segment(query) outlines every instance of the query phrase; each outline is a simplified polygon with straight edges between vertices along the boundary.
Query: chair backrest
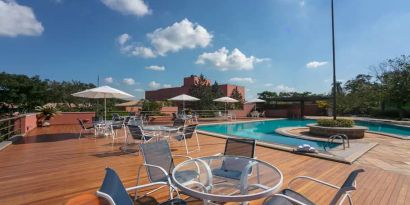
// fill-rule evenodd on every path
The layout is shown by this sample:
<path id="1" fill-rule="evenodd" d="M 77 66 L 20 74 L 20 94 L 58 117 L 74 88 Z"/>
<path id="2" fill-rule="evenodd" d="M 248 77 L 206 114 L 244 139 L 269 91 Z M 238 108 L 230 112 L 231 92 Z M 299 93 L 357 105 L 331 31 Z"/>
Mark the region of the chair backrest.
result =
<path id="1" fill-rule="evenodd" d="M 144 140 L 144 139 L 145 136 L 143 131 L 141 127 L 142 126 L 136 125 L 129 124 L 128 126 L 127 124 L 129 131 L 129 132 L 134 140 Z"/>
<path id="2" fill-rule="evenodd" d="M 130 122 L 131 116 L 126 116 L 124 119 L 123 123 L 124 125 L 128 125 L 129 120 Z"/>
<path id="3" fill-rule="evenodd" d="M 178 118 L 176 113 L 172 113 L 172 120 L 176 120 Z"/>
<path id="4" fill-rule="evenodd" d="M 141 144 L 141 149 L 144 159 L 144 163 L 154 165 L 161 167 L 169 173 L 171 173 L 174 167 L 174 164 L 170 148 L 168 142 L 165 140 L 160 140 L 160 141 Z M 150 181 L 152 182 L 167 181 L 167 179 L 163 172 L 157 168 L 147 167 L 147 171 Z"/>
<path id="5" fill-rule="evenodd" d="M 245 157 L 254 158 L 255 154 L 256 141 L 255 139 L 241 138 L 228 138 L 226 141 L 224 155 L 228 155 L 241 156 Z"/>
<path id="6" fill-rule="evenodd" d="M 106 168 L 106 174 L 102 184 L 100 188 L 97 192 L 97 195 L 106 199 L 111 203 L 109 204 L 120 205 L 133 205 L 133 201 L 132 200 L 128 194 L 124 186 L 116 172 L 112 169 L 110 168 Z"/>
<path id="7" fill-rule="evenodd" d="M 112 116 L 112 120 L 115 121 L 119 121 L 120 119 L 120 118 L 119 114 L 115 113 L 113 113 Z"/>
<path id="8" fill-rule="evenodd" d="M 192 137 L 196 130 L 197 126 L 197 124 L 193 124 L 191 125 L 185 126 L 183 130 L 183 132 L 185 136 L 186 139 L 192 138 Z"/>
<path id="9" fill-rule="evenodd" d="M 356 190 L 356 179 L 359 173 L 364 172 L 366 171 L 363 169 L 358 169 L 351 172 L 343 184 L 340 189 L 336 194 L 330 203 L 330 205 L 336 205 L 337 203 L 341 198 L 343 196 L 347 193 L 346 192 L 352 191 Z"/>
<path id="10" fill-rule="evenodd" d="M 127 125 L 134 125 L 143 127 L 144 125 L 143 121 L 141 117 L 131 117 L 128 122 Z"/>
<path id="11" fill-rule="evenodd" d="M 83 121 L 79 119 L 77 119 L 82 129 L 85 130 L 85 128 L 86 130 L 85 125 Z"/>
<path id="12" fill-rule="evenodd" d="M 181 119 L 175 119 L 173 123 L 173 127 L 181 127 L 185 126 L 185 120 Z"/>

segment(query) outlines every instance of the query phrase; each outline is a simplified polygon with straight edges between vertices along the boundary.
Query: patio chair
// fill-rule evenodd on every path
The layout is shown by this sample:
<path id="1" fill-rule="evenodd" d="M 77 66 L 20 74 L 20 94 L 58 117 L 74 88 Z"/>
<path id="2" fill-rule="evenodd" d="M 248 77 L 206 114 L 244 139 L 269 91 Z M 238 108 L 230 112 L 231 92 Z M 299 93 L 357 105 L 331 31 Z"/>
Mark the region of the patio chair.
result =
<path id="1" fill-rule="evenodd" d="M 112 116 L 112 120 L 115 121 L 122 121 L 122 119 L 119 114 L 115 113 L 113 113 Z"/>
<path id="2" fill-rule="evenodd" d="M 184 157 L 188 159 L 192 159 L 190 157 L 181 155 L 172 155 L 168 142 L 165 140 L 159 140 L 161 141 L 146 143 L 140 145 L 144 160 L 144 164 L 139 167 L 138 171 L 137 182 L 138 187 L 141 174 L 141 169 L 145 167 L 148 177 L 149 183 L 139 187 L 147 187 L 157 185 L 161 186 L 145 194 L 147 195 L 156 191 L 160 189 L 165 186 L 169 186 L 169 192 L 171 199 L 173 195 L 173 191 L 176 191 L 179 196 L 178 190 L 173 185 L 170 174 L 171 174 L 175 166 L 174 162 L 173 157 Z M 189 170 L 178 172 L 175 177 L 180 181 L 184 181 L 188 183 L 199 176 L 198 171 Z M 138 197 L 137 188 L 135 191 L 135 199 L 139 198 Z"/>
<path id="3" fill-rule="evenodd" d="M 110 124 L 111 131 L 112 141 L 113 145 L 115 141 L 118 137 L 118 130 L 120 130 L 124 128 L 124 124 L 123 120 L 119 121 L 113 121 L 111 125 Z M 125 135 L 126 134 L 125 132 L 125 128 L 124 131 Z"/>
<path id="4" fill-rule="evenodd" d="M 238 156 L 246 157 L 251 158 L 255 158 L 256 139 L 236 138 L 228 138 L 226 141 L 225 150 L 223 155 Z M 222 164 L 220 168 L 212 169 L 213 175 L 222 177 L 236 180 L 240 180 L 243 168 L 249 163 L 245 160 L 241 160 L 235 161 L 225 160 Z"/>
<path id="5" fill-rule="evenodd" d="M 192 124 L 194 125 L 189 125 L 184 127 L 182 131 L 182 132 L 176 134 L 175 138 L 177 141 L 181 141 L 183 140 L 185 145 L 186 153 L 187 154 L 194 151 L 200 150 L 200 148 L 198 136 L 196 131 L 197 125 L 198 124 Z M 197 149 L 189 152 L 187 143 L 187 139 L 190 139 L 195 135 L 197 143 Z"/>
<path id="6" fill-rule="evenodd" d="M 96 193 L 96 195 L 105 199 L 109 202 L 110 205 L 134 205 L 134 201 L 132 199 L 129 195 L 128 192 L 132 191 L 138 188 L 137 186 L 128 188 L 125 188 L 117 173 L 111 168 L 106 168 L 106 174 L 104 178 L 103 182 L 100 188 Z M 185 205 L 186 203 L 183 199 L 176 198 L 160 204 L 163 205 Z"/>
<path id="7" fill-rule="evenodd" d="M 88 125 L 90 126 L 85 125 L 84 121 L 80 119 L 77 119 L 80 125 L 81 129 L 79 135 L 79 140 L 82 136 L 82 133 L 85 132 L 94 131 L 95 138 L 97 135 L 96 130 L 94 126 L 95 125 Z"/>
<path id="8" fill-rule="evenodd" d="M 128 131 L 126 135 L 126 141 L 125 145 L 120 148 L 121 150 L 126 151 L 128 150 L 128 133 L 130 134 L 135 144 L 136 141 L 139 144 L 145 143 L 151 141 L 155 136 L 152 135 L 152 134 L 144 132 L 144 131 L 141 126 L 137 125 L 129 124 L 128 126 L 127 124 L 128 130 Z"/>
<path id="9" fill-rule="evenodd" d="M 283 190 L 278 194 L 276 194 L 266 199 L 263 204 L 266 205 L 272 205 L 276 204 L 285 205 L 313 205 L 315 204 L 306 197 L 290 188 L 291 183 L 298 179 L 302 179 L 309 180 L 328 187 L 338 190 L 329 204 L 331 205 L 342 204 L 347 197 L 350 205 L 353 204 L 352 200 L 351 193 L 356 190 L 356 179 L 359 173 L 364 172 L 364 169 L 358 169 L 351 172 L 341 187 L 332 184 L 310 177 L 304 176 L 300 176 L 293 179 L 288 183 L 288 188 Z"/>

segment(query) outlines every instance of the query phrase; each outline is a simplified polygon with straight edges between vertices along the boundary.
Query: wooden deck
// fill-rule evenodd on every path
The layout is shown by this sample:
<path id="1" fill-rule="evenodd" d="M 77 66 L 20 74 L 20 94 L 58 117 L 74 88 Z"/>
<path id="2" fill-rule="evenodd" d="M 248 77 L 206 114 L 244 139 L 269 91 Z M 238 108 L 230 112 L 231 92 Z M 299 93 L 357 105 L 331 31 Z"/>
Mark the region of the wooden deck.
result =
<path id="1" fill-rule="evenodd" d="M 116 145 L 112 146 L 109 139 L 101 138 L 97 139 L 89 138 L 77 139 L 78 126 L 56 126 L 48 128 L 38 128 L 30 133 L 24 144 L 12 145 L 0 152 L 0 204 L 63 204 L 70 198 L 85 193 L 94 193 L 100 185 L 104 175 L 104 167 L 112 167 L 117 171 L 126 186 L 136 185 L 136 169 L 142 162 L 142 157 L 121 153 L 118 149 L 122 140 Z M 358 189 L 353 196 L 354 204 L 410 204 L 410 176 L 384 170 L 364 165 L 349 165 L 285 152 L 257 146 L 256 154 L 259 159 L 266 161 L 278 167 L 283 173 L 285 178 L 284 187 L 293 176 L 308 175 L 340 185 L 351 170 L 361 167 L 367 171 L 358 177 Z M 330 201 L 333 191 L 317 185 L 306 183 L 297 185 L 297 190 L 303 193 L 318 204 L 326 204 Z M 201 151 L 191 154 L 192 157 L 204 156 L 222 152 L 225 140 L 217 138 L 200 135 Z M 158 192 L 151 196 L 161 202 L 167 198 L 166 192 L 162 193 Z M 173 152 L 183 155 L 183 148 L 173 144 Z M 261 201 L 256 201 L 251 203 L 260 205 Z M 192 203 L 198 202 L 192 199 Z M 143 176 L 145 181 L 147 176 Z"/>

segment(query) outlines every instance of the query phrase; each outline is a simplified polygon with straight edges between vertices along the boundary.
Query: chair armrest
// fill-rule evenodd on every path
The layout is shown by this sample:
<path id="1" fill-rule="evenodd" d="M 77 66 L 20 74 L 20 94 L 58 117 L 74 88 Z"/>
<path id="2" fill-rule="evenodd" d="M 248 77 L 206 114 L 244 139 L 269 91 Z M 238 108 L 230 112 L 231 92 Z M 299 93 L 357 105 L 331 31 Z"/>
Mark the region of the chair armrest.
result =
<path id="1" fill-rule="evenodd" d="M 308 205 L 300 201 L 285 195 L 281 194 L 276 194 L 272 196 L 280 197 L 284 198 L 290 201 L 300 205 Z"/>
<path id="2" fill-rule="evenodd" d="M 289 182 L 288 187 L 289 188 L 290 188 L 291 183 L 299 179 L 304 179 L 312 181 L 322 185 L 336 189 L 340 189 L 341 188 L 337 186 L 320 180 L 310 177 L 306 176 L 299 176 L 294 178 Z"/>
<path id="3" fill-rule="evenodd" d="M 223 156 L 223 153 L 218 153 L 213 155 L 211 156 Z"/>
<path id="4" fill-rule="evenodd" d="M 169 175 L 167 171 L 161 167 L 156 165 L 146 164 L 144 162 L 143 166 L 156 168 L 162 171 L 164 175 L 168 177 L 169 179 Z"/>
<path id="5" fill-rule="evenodd" d="M 183 157 L 188 159 L 192 159 L 194 158 L 184 155 L 172 155 L 172 157 Z"/>

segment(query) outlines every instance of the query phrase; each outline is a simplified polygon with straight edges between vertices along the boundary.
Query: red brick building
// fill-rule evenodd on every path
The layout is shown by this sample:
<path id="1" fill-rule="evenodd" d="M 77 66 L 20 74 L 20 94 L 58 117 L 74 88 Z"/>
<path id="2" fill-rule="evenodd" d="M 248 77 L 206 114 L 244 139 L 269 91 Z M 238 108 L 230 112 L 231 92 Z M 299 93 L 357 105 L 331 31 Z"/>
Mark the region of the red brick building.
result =
<path id="1" fill-rule="evenodd" d="M 157 101 L 166 100 L 181 94 L 188 94 L 189 96 L 189 91 L 193 84 L 194 85 L 198 80 L 198 76 L 190 75 L 192 76 L 186 77 L 184 79 L 183 86 L 179 87 L 165 88 L 156 90 L 146 91 L 145 92 L 145 99 L 149 100 L 153 100 Z M 237 87 L 239 92 L 243 97 L 244 99 L 245 97 L 245 88 L 241 86 L 234 85 L 228 84 L 223 84 L 218 86 L 220 90 L 224 96 L 231 96 L 233 90 Z M 208 80 L 208 81 L 211 86 L 211 81 Z"/>

